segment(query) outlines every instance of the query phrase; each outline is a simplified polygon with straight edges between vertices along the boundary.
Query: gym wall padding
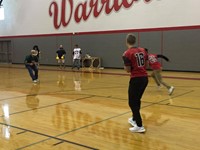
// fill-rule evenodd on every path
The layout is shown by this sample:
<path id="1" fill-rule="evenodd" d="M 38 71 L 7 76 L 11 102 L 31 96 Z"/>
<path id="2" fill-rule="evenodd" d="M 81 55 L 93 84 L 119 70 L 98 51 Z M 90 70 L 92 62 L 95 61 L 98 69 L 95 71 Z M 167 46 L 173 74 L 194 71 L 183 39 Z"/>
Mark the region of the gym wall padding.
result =
<path id="1" fill-rule="evenodd" d="M 121 58 L 122 54 L 126 49 L 125 40 L 127 33 L 103 33 L 101 34 L 77 34 L 71 35 L 35 37 L 19 37 L 7 39 L 5 40 L 11 40 L 12 44 L 12 63 L 23 63 L 25 55 L 29 54 L 30 51 L 33 45 L 38 45 L 41 51 L 41 64 L 48 65 L 57 65 L 55 58 L 57 49 L 61 43 L 63 45 L 67 53 L 66 61 L 66 65 L 71 66 L 72 64 L 72 53 L 74 45 L 77 44 L 81 47 L 83 53 L 82 55 L 88 54 L 94 57 L 101 57 L 101 67 L 118 68 L 123 68 L 123 63 Z M 189 30 L 182 30 L 162 31 L 158 31 L 140 32 L 134 33 L 138 39 L 136 46 L 145 47 L 149 49 L 151 53 L 162 54 L 167 56 L 172 62 L 168 62 L 162 61 L 164 70 L 189 71 L 200 71 L 200 41 L 199 43 L 200 35 L 200 29 L 191 29 Z M 0 39 L 1 41 L 5 39 Z"/>

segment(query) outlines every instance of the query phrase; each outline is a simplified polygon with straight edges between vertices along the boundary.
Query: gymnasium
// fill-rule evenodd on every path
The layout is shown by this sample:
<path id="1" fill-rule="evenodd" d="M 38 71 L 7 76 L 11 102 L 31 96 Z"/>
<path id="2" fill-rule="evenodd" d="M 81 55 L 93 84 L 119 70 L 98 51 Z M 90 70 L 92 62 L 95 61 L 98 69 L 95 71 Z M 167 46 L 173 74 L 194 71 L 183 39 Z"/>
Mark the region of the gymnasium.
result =
<path id="1" fill-rule="evenodd" d="M 178 0 L 28 0 L 0 0 L 0 76 L 1 80 L 0 89 L 0 150 L 121 150 L 199 150 L 200 125 L 199 127 L 200 113 L 200 22 L 199 0 L 182 1 Z M 131 33 L 135 35 L 136 39 L 135 47 L 147 48 L 149 53 L 166 56 L 170 60 L 158 59 L 162 67 L 162 80 L 175 88 L 172 94 L 163 86 L 157 86 L 152 76 L 153 70 L 147 66 L 148 84 L 142 97 L 140 112 L 146 132 L 142 133 L 130 132 L 131 125 L 127 121 L 132 115 L 128 102 L 128 91 L 130 76 L 124 69 L 123 54 L 127 49 L 126 42 L 126 36 Z M 38 46 L 39 50 L 38 65 L 38 82 L 33 82 L 25 64 L 25 60 L 32 52 L 34 46 Z M 81 69 L 72 69 L 73 59 L 73 51 L 76 44 L 81 48 Z M 66 52 L 65 57 L 64 68 L 60 68 L 56 58 L 60 44 Z"/>

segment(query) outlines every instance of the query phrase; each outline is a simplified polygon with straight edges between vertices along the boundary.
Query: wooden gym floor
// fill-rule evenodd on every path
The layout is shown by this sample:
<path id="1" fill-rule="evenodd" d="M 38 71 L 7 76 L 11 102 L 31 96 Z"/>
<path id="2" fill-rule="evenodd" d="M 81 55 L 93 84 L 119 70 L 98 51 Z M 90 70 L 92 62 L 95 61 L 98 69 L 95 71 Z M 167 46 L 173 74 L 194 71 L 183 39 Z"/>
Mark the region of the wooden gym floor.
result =
<path id="1" fill-rule="evenodd" d="M 158 90 L 152 78 L 149 78 L 149 83 L 142 99 L 142 105 L 141 112 L 144 125 L 147 130 L 147 133 L 132 133 L 127 129 L 131 126 L 127 123 L 127 119 L 132 115 L 127 103 L 127 90 L 129 77 L 124 71 L 119 69 L 87 70 L 77 72 L 70 69 L 60 70 L 54 67 L 41 66 L 39 74 L 40 80 L 40 84 L 33 84 L 26 70 L 23 65 L 0 65 L 0 76 L 1 80 L 0 89 L 0 150 L 61 150 L 90 150 L 94 149 L 107 150 L 199 150 L 200 144 L 200 73 L 168 72 L 163 72 L 164 81 L 174 86 L 175 90 L 172 96 L 169 96 L 167 90 L 163 87 Z"/>

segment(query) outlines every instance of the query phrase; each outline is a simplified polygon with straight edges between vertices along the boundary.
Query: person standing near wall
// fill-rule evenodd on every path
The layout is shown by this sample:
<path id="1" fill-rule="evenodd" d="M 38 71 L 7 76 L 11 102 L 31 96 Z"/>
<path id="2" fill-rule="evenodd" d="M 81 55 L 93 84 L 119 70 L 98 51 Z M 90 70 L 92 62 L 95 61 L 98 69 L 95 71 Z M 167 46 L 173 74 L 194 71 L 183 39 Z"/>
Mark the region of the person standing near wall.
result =
<path id="1" fill-rule="evenodd" d="M 80 47 L 76 44 L 73 51 L 73 62 L 72 69 L 76 67 L 77 67 L 78 71 L 80 68 L 80 63 L 81 57 L 82 51 L 81 53 L 81 48 L 78 48 Z"/>
<path id="2" fill-rule="evenodd" d="M 66 51 L 64 50 L 63 45 L 60 45 L 58 50 L 56 51 L 57 55 L 56 58 L 58 62 L 59 66 L 60 69 L 65 68 L 65 59 Z"/>
<path id="3" fill-rule="evenodd" d="M 124 53 L 122 57 L 124 62 L 124 68 L 129 74 L 130 72 L 130 77 L 128 93 L 129 106 L 131 109 L 132 113 L 132 117 L 128 119 L 128 123 L 129 123 L 134 127 L 132 127 L 128 129 L 132 132 L 144 132 L 146 131 L 144 127 L 143 128 L 142 119 L 140 114 L 141 100 L 142 96 L 148 84 L 148 78 L 146 68 L 146 63 L 148 59 L 148 57 L 147 53 L 144 48 L 134 47 L 134 45 L 136 41 L 136 37 L 132 34 L 128 34 L 126 38 L 126 45 L 128 48 Z"/>
<path id="4" fill-rule="evenodd" d="M 161 55 L 157 54 L 148 54 L 148 58 L 149 64 L 150 67 L 153 71 L 151 75 L 159 88 L 161 87 L 161 85 L 165 86 L 168 90 L 169 95 L 173 95 L 172 94 L 174 90 L 174 87 L 169 85 L 163 81 L 161 73 L 162 71 L 162 66 L 160 62 L 159 63 L 158 58 L 161 58 L 167 61 L 169 61 L 169 60 L 166 56 L 159 54 Z M 148 53 L 148 49 L 144 49 L 147 51 Z"/>
<path id="5" fill-rule="evenodd" d="M 25 66 L 28 70 L 29 74 L 32 79 L 33 83 L 35 83 L 39 82 L 38 75 L 38 66 L 37 68 L 38 62 L 37 51 L 35 50 L 31 50 L 31 54 L 26 56 L 24 61 L 25 65 Z"/>

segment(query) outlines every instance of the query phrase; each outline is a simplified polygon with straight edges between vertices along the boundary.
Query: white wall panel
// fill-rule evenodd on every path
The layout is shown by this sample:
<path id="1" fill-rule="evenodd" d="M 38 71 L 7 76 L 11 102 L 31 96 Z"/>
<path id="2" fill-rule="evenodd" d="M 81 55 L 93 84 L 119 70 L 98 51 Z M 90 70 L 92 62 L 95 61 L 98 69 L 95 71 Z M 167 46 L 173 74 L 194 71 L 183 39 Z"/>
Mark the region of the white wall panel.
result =
<path id="1" fill-rule="evenodd" d="M 103 6 L 100 0 L 3 0 L 3 6 L 5 10 L 5 20 L 0 20 L 0 37 L 9 36 L 31 35 L 46 34 L 58 34 L 62 33 L 83 32 L 90 32 L 109 31 L 124 30 L 141 29 L 160 28 L 176 27 L 185 26 L 200 26 L 200 16 L 199 5 L 200 7 L 200 0 L 150 0 L 147 2 L 149 0 L 108 0 L 104 2 L 106 2 Z M 55 5 L 50 6 L 54 2 L 58 7 L 58 20 L 60 20 L 61 14 L 61 9 L 65 7 L 66 8 L 64 12 L 66 21 L 69 21 L 68 25 L 65 26 L 61 25 L 57 30 L 53 23 L 54 19 L 49 15 L 49 10 L 55 14 L 55 11 L 53 11 Z M 79 23 L 75 21 L 76 12 L 78 9 L 79 15 L 83 13 L 81 7 L 77 7 L 81 4 L 86 4 L 86 11 L 87 13 L 91 12 L 87 19 L 81 19 Z M 113 6 L 113 4 L 119 4 L 132 3 L 131 7 L 126 8 L 122 5 L 118 11 L 113 9 L 110 13 L 106 13 L 106 6 L 109 1 L 109 7 Z M 97 17 L 94 16 L 94 12 L 95 8 L 90 6 L 90 2 L 95 2 L 98 4 L 97 9 L 99 11 L 102 6 L 102 10 Z M 61 8 L 61 3 L 65 1 L 67 3 Z M 71 20 L 70 18 L 71 13 Z"/>

